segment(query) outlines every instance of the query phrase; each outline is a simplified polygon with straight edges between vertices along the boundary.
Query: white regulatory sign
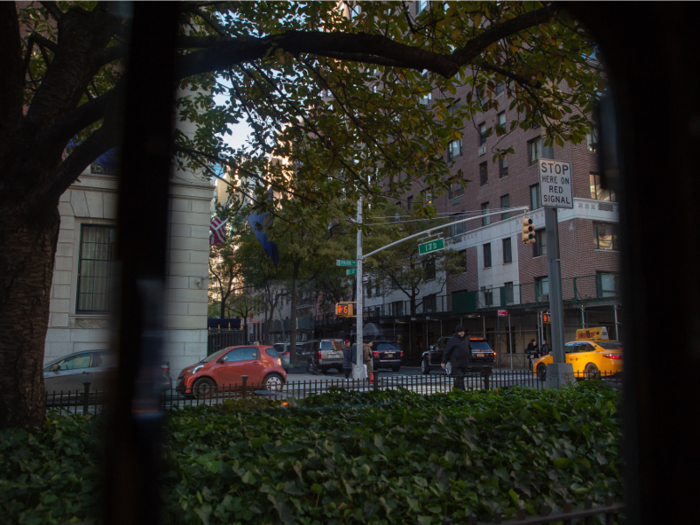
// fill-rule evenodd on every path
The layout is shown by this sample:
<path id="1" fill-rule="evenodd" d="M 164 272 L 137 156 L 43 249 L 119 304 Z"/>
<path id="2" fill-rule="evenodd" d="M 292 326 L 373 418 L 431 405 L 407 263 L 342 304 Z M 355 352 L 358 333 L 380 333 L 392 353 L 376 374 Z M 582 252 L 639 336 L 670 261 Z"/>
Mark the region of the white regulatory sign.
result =
<path id="1" fill-rule="evenodd" d="M 573 187 L 571 163 L 547 159 L 539 159 L 540 189 L 541 206 L 545 207 L 566 208 L 573 209 Z"/>

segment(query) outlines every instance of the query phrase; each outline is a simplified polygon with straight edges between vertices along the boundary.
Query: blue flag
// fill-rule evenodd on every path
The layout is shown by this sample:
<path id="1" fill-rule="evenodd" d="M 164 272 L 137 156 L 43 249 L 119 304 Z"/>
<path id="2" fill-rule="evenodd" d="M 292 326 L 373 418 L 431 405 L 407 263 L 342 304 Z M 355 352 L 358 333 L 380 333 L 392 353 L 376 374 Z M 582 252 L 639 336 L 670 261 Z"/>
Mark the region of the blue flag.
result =
<path id="1" fill-rule="evenodd" d="M 259 214 L 254 212 L 249 215 L 246 218 L 261 245 L 264 250 L 272 260 L 276 268 L 279 261 L 279 255 L 277 245 L 269 240 L 265 232 L 264 228 L 266 221 L 266 213 Z M 256 223 L 260 225 L 261 229 L 256 226 Z"/>

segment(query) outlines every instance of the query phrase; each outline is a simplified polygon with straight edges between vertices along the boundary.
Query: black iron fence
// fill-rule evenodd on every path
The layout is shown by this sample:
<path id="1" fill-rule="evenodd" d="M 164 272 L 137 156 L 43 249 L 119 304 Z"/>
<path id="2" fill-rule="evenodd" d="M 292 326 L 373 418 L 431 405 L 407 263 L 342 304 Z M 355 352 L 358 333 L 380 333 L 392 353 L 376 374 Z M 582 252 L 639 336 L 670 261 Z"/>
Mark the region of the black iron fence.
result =
<path id="1" fill-rule="evenodd" d="M 516 518 L 503 521 L 501 511 L 494 512 L 494 518 L 492 524 L 485 524 L 481 521 L 481 525 L 492 525 L 498 524 L 511 525 L 541 525 L 553 523 L 561 523 L 568 525 L 575 523 L 583 523 L 587 525 L 595 523 L 605 523 L 605 525 L 612 525 L 619 522 L 620 515 L 624 513 L 625 507 L 623 503 L 614 503 L 612 495 L 607 494 L 603 505 L 593 506 L 593 500 L 589 495 L 585 498 L 582 507 L 574 508 L 572 501 L 565 501 L 561 508 L 554 512 L 544 502 L 539 508 L 539 514 L 527 516 L 525 508 L 521 506 L 517 511 Z M 466 525 L 479 525 L 476 516 L 472 514 L 467 517 Z M 440 523 L 444 525 L 451 525 L 455 522 L 446 517 Z M 416 524 L 424 525 L 423 521 L 419 519 Z"/>
<path id="2" fill-rule="evenodd" d="M 245 335 L 243 330 L 234 330 L 216 329 L 217 328 L 208 330 L 207 351 L 207 356 L 219 350 L 232 346 L 246 345 Z"/>
<path id="3" fill-rule="evenodd" d="M 196 381 L 188 388 L 182 387 L 162 390 L 161 409 L 166 410 L 190 406 L 215 405 L 230 399 L 250 398 L 280 400 L 291 398 L 302 399 L 312 395 L 329 392 L 333 388 L 363 392 L 371 390 L 389 390 L 402 388 L 423 395 L 448 392 L 455 388 L 462 388 L 466 390 L 483 390 L 503 388 L 518 385 L 538 389 L 546 387 L 546 378 L 539 377 L 528 370 L 486 370 L 449 375 L 442 373 L 409 376 L 375 372 L 373 381 L 366 379 L 347 379 L 340 377 L 319 376 L 296 381 L 291 373 L 286 383 L 268 384 L 252 381 L 244 375 L 240 383 L 225 385 L 213 385 L 208 381 L 205 389 L 200 388 Z M 55 409 L 66 414 L 97 414 L 103 411 L 107 403 L 107 396 L 105 390 L 91 390 L 91 383 L 85 383 L 81 390 L 46 393 L 47 410 Z M 621 387 L 621 375 L 602 372 L 594 374 L 575 374 L 575 380 L 602 379 L 613 387 Z"/>

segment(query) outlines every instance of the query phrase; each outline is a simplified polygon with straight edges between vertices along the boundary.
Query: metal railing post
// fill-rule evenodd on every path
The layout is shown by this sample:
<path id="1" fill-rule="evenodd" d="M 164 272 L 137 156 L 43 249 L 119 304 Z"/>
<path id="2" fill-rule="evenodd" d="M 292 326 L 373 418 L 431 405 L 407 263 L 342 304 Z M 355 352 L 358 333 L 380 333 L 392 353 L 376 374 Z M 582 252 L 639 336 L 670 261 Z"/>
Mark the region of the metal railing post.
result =
<path id="1" fill-rule="evenodd" d="M 91 382 L 85 382 L 83 383 L 84 387 L 83 409 L 83 415 L 86 415 L 88 413 L 89 399 L 89 394 Z"/>
<path id="2" fill-rule="evenodd" d="M 245 399 L 247 398 L 247 381 L 248 377 L 247 375 L 243 375 L 241 376 L 242 382 L 242 398 Z"/>

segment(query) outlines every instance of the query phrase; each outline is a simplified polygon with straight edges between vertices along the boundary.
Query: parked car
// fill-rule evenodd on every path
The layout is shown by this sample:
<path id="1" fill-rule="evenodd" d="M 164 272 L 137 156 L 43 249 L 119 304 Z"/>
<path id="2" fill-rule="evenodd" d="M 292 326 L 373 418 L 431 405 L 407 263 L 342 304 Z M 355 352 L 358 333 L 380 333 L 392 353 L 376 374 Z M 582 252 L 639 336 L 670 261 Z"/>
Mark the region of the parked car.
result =
<path id="1" fill-rule="evenodd" d="M 273 345 L 282 361 L 282 365 L 290 365 L 290 343 L 276 343 Z M 302 347 L 302 343 L 296 343 L 296 350 L 298 360 L 301 355 Z"/>
<path id="2" fill-rule="evenodd" d="M 335 368 L 338 372 L 342 372 L 343 356 L 343 339 L 322 339 L 320 340 L 314 340 L 303 343 L 300 360 L 305 360 L 311 367 L 326 374 L 330 369 Z"/>
<path id="3" fill-rule="evenodd" d="M 398 372 L 403 362 L 403 352 L 397 342 L 389 341 L 380 341 L 374 343 L 373 350 L 373 366 L 375 370 L 379 368 L 391 368 L 393 372 Z"/>
<path id="4" fill-rule="evenodd" d="M 480 371 L 487 368 L 490 369 L 494 367 L 496 353 L 485 338 L 469 337 L 469 341 L 471 346 L 471 355 L 469 371 Z M 441 364 L 444 350 L 450 337 L 442 337 L 427 351 L 422 354 L 421 359 L 421 370 L 423 374 L 429 374 L 431 370 L 441 370 Z M 445 372 L 449 375 L 451 372 L 451 363 L 447 362 Z"/>
<path id="5" fill-rule="evenodd" d="M 579 339 L 565 344 L 565 354 L 566 362 L 572 364 L 576 378 L 600 379 L 601 375 L 607 377 L 621 374 L 623 370 L 623 363 L 622 342 L 611 340 Z M 541 381 L 546 381 L 547 365 L 554 361 L 551 353 L 537 359 L 533 364 L 533 371 Z"/>
<path id="6" fill-rule="evenodd" d="M 242 375 L 248 375 L 247 385 L 262 387 L 269 390 L 277 390 L 287 381 L 286 373 L 281 363 L 281 359 L 273 347 L 264 345 L 248 345 L 226 348 L 212 354 L 195 364 L 184 368 L 178 378 L 176 389 L 180 394 L 193 395 L 198 398 L 204 398 L 213 394 L 217 387 L 224 387 L 242 384 Z"/>
<path id="7" fill-rule="evenodd" d="M 96 350 L 77 352 L 51 361 L 43 367 L 45 390 L 50 393 L 64 391 L 83 391 L 85 382 L 91 382 L 90 390 L 103 390 L 109 387 L 114 382 L 118 368 L 118 360 L 116 355 L 106 350 Z M 172 387 L 169 362 L 161 365 L 162 389 L 168 389 Z"/>

